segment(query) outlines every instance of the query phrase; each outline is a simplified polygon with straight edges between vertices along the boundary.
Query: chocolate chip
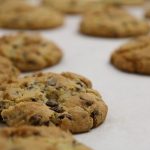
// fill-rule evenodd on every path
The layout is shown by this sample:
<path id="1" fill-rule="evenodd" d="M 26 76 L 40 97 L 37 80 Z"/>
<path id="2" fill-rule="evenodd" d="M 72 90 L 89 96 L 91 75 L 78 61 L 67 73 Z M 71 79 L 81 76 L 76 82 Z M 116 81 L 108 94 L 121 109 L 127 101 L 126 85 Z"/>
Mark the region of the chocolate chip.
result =
<path id="1" fill-rule="evenodd" d="M 37 115 L 33 115 L 29 120 L 29 123 L 30 121 L 31 125 L 36 125 L 34 126 L 39 125 L 40 125 L 40 124 L 42 117 L 41 116 L 36 114 Z"/>
<path id="2" fill-rule="evenodd" d="M 93 119 L 93 126 L 95 127 L 97 124 L 97 118 L 96 118 L 98 114 L 99 116 L 99 111 L 98 110 L 94 110 L 91 114 L 91 116 Z"/>
<path id="3" fill-rule="evenodd" d="M 83 83 L 79 82 L 75 83 L 81 87 L 84 87 Z"/>
<path id="4" fill-rule="evenodd" d="M 50 125 L 50 121 L 47 121 L 43 123 L 43 125 L 48 126 Z"/>
<path id="5" fill-rule="evenodd" d="M 36 98 L 31 98 L 32 102 L 36 102 L 37 101 Z"/>
<path id="6" fill-rule="evenodd" d="M 85 105 L 88 107 L 94 104 L 93 103 L 93 102 L 89 100 L 85 100 Z"/>
<path id="7" fill-rule="evenodd" d="M 30 90 L 34 88 L 34 86 L 32 84 L 28 86 L 27 89 Z"/>
<path id="8" fill-rule="evenodd" d="M 62 120 L 62 119 L 67 118 L 70 120 L 72 120 L 72 116 L 68 114 L 62 114 L 64 115 L 60 115 L 58 118 Z"/>
<path id="9" fill-rule="evenodd" d="M 27 60 L 27 63 L 30 64 L 38 64 L 33 60 Z"/>
<path id="10" fill-rule="evenodd" d="M 80 99 L 83 100 L 83 104 L 87 106 L 88 107 L 92 105 L 93 105 L 93 101 L 87 99 L 90 97 L 86 96 L 80 96 Z"/>
<path id="11" fill-rule="evenodd" d="M 51 99 L 47 101 L 46 104 L 47 106 L 52 107 L 58 106 L 58 102 L 52 99 Z"/>
<path id="12" fill-rule="evenodd" d="M 18 48 L 18 45 L 15 44 L 11 46 L 15 49 Z"/>
<path id="13" fill-rule="evenodd" d="M 51 78 L 47 80 L 47 85 L 51 86 L 55 86 L 57 82 L 57 80 L 53 78 Z"/>
<path id="14" fill-rule="evenodd" d="M 94 110 L 91 114 L 91 117 L 94 118 L 98 115 L 99 115 L 99 111 L 98 110 Z"/>
<path id="15" fill-rule="evenodd" d="M 64 109 L 63 108 L 59 106 L 54 106 L 56 107 L 51 107 L 50 109 L 57 112 L 58 113 L 63 113 L 64 111 Z"/>

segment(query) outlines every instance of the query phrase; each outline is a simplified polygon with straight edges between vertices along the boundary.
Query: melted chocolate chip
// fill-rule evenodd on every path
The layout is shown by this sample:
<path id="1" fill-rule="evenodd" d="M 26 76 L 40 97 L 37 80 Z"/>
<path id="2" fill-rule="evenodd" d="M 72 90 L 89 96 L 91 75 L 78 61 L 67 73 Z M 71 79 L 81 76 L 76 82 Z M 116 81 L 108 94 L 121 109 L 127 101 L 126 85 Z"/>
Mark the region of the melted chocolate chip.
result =
<path id="1" fill-rule="evenodd" d="M 36 114 L 37 115 L 33 115 L 29 120 L 29 123 L 30 121 L 31 125 L 36 125 L 34 126 L 39 125 L 40 125 L 40 124 L 42 117 L 41 116 Z"/>
<path id="2" fill-rule="evenodd" d="M 33 60 L 28 60 L 27 63 L 30 64 L 38 64 Z"/>
<path id="3" fill-rule="evenodd" d="M 32 102 L 36 102 L 37 101 L 36 98 L 31 98 Z"/>
<path id="4" fill-rule="evenodd" d="M 50 125 L 50 121 L 47 121 L 43 123 L 43 125 L 48 126 Z"/>
<path id="5" fill-rule="evenodd" d="M 51 107 L 50 109 L 58 113 L 63 113 L 64 111 L 64 109 L 63 108 L 59 106 L 54 106 L 56 107 Z"/>
<path id="6" fill-rule="evenodd" d="M 89 100 L 86 100 L 85 103 L 86 106 L 88 107 L 94 104 L 93 103 L 93 102 Z"/>
<path id="7" fill-rule="evenodd" d="M 68 114 L 62 114 L 64 115 L 60 115 L 58 118 L 62 120 L 62 119 L 67 118 L 70 120 L 72 120 L 72 116 Z"/>
<path id="8" fill-rule="evenodd" d="M 91 114 L 91 116 L 93 119 L 93 126 L 95 127 L 97 123 L 97 116 L 99 115 L 99 111 L 98 110 L 94 110 Z"/>
<path id="9" fill-rule="evenodd" d="M 54 107 L 58 106 L 58 102 L 52 99 L 51 99 L 47 101 L 46 104 L 46 105 L 50 107 Z"/>
<path id="10" fill-rule="evenodd" d="M 83 100 L 83 105 L 84 105 L 88 107 L 92 105 L 93 105 L 93 101 L 89 100 L 88 101 L 88 97 L 82 96 L 81 95 L 80 99 Z"/>
<path id="11" fill-rule="evenodd" d="M 79 82 L 75 83 L 81 87 L 84 87 L 83 83 Z"/>

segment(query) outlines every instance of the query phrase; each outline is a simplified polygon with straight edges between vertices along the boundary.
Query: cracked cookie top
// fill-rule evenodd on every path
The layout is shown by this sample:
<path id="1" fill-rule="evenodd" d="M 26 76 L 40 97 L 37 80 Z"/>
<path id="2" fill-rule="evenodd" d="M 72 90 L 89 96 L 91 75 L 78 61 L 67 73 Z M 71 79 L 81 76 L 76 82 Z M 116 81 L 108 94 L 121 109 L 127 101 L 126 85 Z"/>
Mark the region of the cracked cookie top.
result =
<path id="1" fill-rule="evenodd" d="M 69 130 L 74 133 L 85 132 L 89 131 L 90 129 L 98 126 L 105 120 L 107 112 L 107 107 L 100 95 L 97 91 L 93 90 L 91 82 L 87 79 L 81 76 L 71 73 L 66 72 L 61 74 L 50 73 L 44 74 L 40 73 L 31 77 L 28 77 L 15 81 L 4 88 L 1 95 L 0 108 L 2 112 L 1 115 L 5 121 L 5 118 L 9 118 L 9 114 L 15 113 L 16 104 L 19 104 L 21 102 L 32 102 L 44 104 L 51 110 L 50 115 L 51 113 L 50 121 L 54 124 L 61 127 L 61 128 Z M 6 119 L 6 121 L 9 125 L 9 119 Z M 10 111 L 12 113 L 3 113 Z M 10 125 L 15 125 L 15 121 L 14 123 Z M 14 118 L 13 116 L 10 120 Z"/>
<path id="2" fill-rule="evenodd" d="M 147 36 L 143 36 L 136 38 L 122 46 L 116 51 L 112 54 L 111 61 L 112 64 L 119 69 L 120 69 L 127 72 L 136 73 L 145 74 L 150 75 L 150 42 L 149 44 L 150 39 L 150 35 L 145 35 Z"/>
<path id="3" fill-rule="evenodd" d="M 88 3 L 92 2 L 93 0 L 43 0 L 43 4 L 47 6 L 48 5 L 56 9 L 65 13 L 73 14 L 80 13 L 84 11 L 84 9 Z M 96 1 L 98 0 L 95 0 Z"/>

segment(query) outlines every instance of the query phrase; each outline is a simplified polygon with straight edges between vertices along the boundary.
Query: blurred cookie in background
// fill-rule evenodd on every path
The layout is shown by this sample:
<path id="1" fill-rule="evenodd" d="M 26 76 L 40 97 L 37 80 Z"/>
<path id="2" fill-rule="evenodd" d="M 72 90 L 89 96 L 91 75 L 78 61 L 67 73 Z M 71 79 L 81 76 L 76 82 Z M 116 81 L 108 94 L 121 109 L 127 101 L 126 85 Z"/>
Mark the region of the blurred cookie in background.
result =
<path id="1" fill-rule="evenodd" d="M 16 0 L 12 1 L 7 1 L 0 5 L 0 26 L 1 28 L 12 29 L 30 29 L 34 30 L 39 29 L 49 29 L 61 26 L 63 24 L 64 20 L 64 16 L 60 13 L 53 9 L 49 9 L 45 7 L 36 5 L 30 5 L 30 4 L 20 0 Z"/>
<path id="2" fill-rule="evenodd" d="M 97 0 L 100 2 L 105 4 L 109 4 L 122 5 L 133 5 L 131 6 L 135 5 L 139 5 L 144 4 L 145 0 Z"/>
<path id="3" fill-rule="evenodd" d="M 145 17 L 150 19 L 150 7 L 146 9 Z"/>
<path id="4" fill-rule="evenodd" d="M 122 46 L 116 51 L 112 54 L 111 61 L 112 64 L 117 68 L 123 71 L 131 73 L 136 73 L 141 74 L 150 75 L 150 40 L 150 35 L 147 35 L 143 36 L 136 38 Z"/>
<path id="5" fill-rule="evenodd" d="M 54 8 L 64 13 L 73 14 L 75 14 L 80 13 L 84 11 L 84 7 L 89 3 L 92 2 L 97 1 L 99 0 L 43 0 L 43 4 L 46 6 L 49 6 Z"/>
<path id="6" fill-rule="evenodd" d="M 14 66 L 13 65 L 10 60 L 4 57 L 0 56 L 0 86 L 1 86 L 6 83 L 7 83 L 12 80 L 17 78 L 19 75 L 19 70 Z"/>
<path id="7" fill-rule="evenodd" d="M 12 62 L 17 68 L 23 72 L 30 71 L 38 70 L 43 69 L 43 68 L 52 66 L 56 64 L 61 60 L 62 56 L 62 52 L 54 43 L 42 38 L 39 34 L 19 33 L 16 34 L 1 36 L 0 41 L 0 55 L 1 55 L 7 58 L 12 61 Z"/>
<path id="8" fill-rule="evenodd" d="M 121 38 L 126 37 L 130 37 L 142 35 L 148 33 L 150 28 L 149 24 L 144 20 L 140 20 L 128 13 L 127 11 L 120 7 L 106 6 L 105 5 L 103 6 L 99 3 L 95 3 L 89 10 L 84 13 L 83 18 L 81 22 L 80 28 L 80 32 L 84 34 L 92 36 L 105 37 Z"/>

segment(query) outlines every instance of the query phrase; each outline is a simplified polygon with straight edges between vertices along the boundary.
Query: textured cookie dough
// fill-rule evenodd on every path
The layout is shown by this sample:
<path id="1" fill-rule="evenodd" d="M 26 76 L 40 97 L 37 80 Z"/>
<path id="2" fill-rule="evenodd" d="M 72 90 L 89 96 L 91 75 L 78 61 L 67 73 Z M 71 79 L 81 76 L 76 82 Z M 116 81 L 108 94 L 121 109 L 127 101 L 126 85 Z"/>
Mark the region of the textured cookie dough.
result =
<path id="1" fill-rule="evenodd" d="M 1 114 L 4 121 L 5 122 L 10 126 L 16 126 L 16 127 L 24 125 L 28 125 L 41 126 L 43 125 L 48 126 L 52 124 L 50 121 L 54 114 L 46 105 L 38 103 L 32 102 L 22 102 L 10 107 L 2 112 L 2 114 Z"/>
<path id="2" fill-rule="evenodd" d="M 20 121 L 18 117 L 14 117 L 18 114 L 23 114 L 23 118 L 27 118 L 23 124 L 32 124 L 28 121 L 34 112 L 42 115 L 42 107 L 40 111 L 33 109 L 33 113 L 31 110 L 31 115 L 30 112 L 24 110 L 24 107 L 27 107 L 26 104 L 22 104 L 21 102 L 28 103 L 26 102 L 31 102 L 45 104 L 51 111 L 46 114 L 50 114 L 49 121 L 65 130 L 69 130 L 73 133 L 87 132 L 87 131 L 100 125 L 105 120 L 107 113 L 107 107 L 102 98 L 98 92 L 92 89 L 92 85 L 89 80 L 81 76 L 71 73 L 65 73 L 59 74 L 51 73 L 43 74 L 41 73 L 34 76 L 20 79 L 8 85 L 1 93 L 0 106 L 1 114 L 4 120 L 7 123 L 12 126 L 18 126 Z M 33 105 L 29 107 L 37 107 Z M 39 124 L 41 126 L 42 119 Z M 11 118 L 10 120 L 7 118 Z"/>
<path id="3" fill-rule="evenodd" d="M 150 40 L 150 35 L 146 35 L 148 36 L 142 36 L 137 38 L 122 46 L 116 51 L 112 54 L 111 61 L 112 64 L 117 68 L 124 71 L 132 73 L 136 73 L 150 75 Z"/>
<path id="4" fill-rule="evenodd" d="M 61 51 L 54 43 L 47 40 L 43 38 L 39 35 L 38 34 L 18 33 L 19 34 L 6 35 L 1 37 L 0 40 L 0 55 L 6 57 L 11 60 L 14 65 L 22 71 L 24 72 L 29 71 L 31 71 L 43 69 L 43 68 L 52 66 L 56 64 L 60 61 L 62 57 L 62 53 Z"/>
<path id="5" fill-rule="evenodd" d="M 56 127 L 37 127 L 23 126 L 25 127 L 13 128 L 1 128 L 0 131 L 0 149 L 3 150 L 47 150 L 91 150 L 91 149 L 78 142 L 68 133 L 63 131 Z"/>
<path id="6" fill-rule="evenodd" d="M 43 4 L 47 6 L 48 5 L 56 9 L 65 13 L 73 14 L 80 13 L 84 11 L 84 7 L 89 3 L 93 1 L 99 1 L 97 0 L 43 0 Z"/>
<path id="7" fill-rule="evenodd" d="M 0 26 L 1 28 L 16 29 L 30 29 L 34 30 L 39 29 L 48 29 L 57 27 L 62 25 L 63 23 L 64 18 L 62 14 L 52 9 L 41 6 L 36 6 L 30 5 L 21 1 L 17 2 L 7 2 L 2 5 L 0 5 Z"/>
<path id="8" fill-rule="evenodd" d="M 147 22 L 143 20 L 139 20 L 133 16 L 132 16 L 125 11 L 120 8 L 114 7 L 105 7 L 101 8 L 101 6 L 97 6 L 95 10 L 94 12 L 94 8 L 92 11 L 88 12 L 83 15 L 83 19 L 80 26 L 80 32 L 87 35 L 103 37 L 112 37 L 116 38 L 123 37 L 129 37 L 142 35 L 148 33 L 150 28 L 148 23 Z M 98 10 L 97 8 L 99 7 L 102 9 Z"/>
<path id="9" fill-rule="evenodd" d="M 19 70 L 15 67 L 13 65 L 7 58 L 0 56 L 0 86 L 1 86 L 6 83 L 10 82 L 11 80 L 16 79 L 19 75 Z"/>

